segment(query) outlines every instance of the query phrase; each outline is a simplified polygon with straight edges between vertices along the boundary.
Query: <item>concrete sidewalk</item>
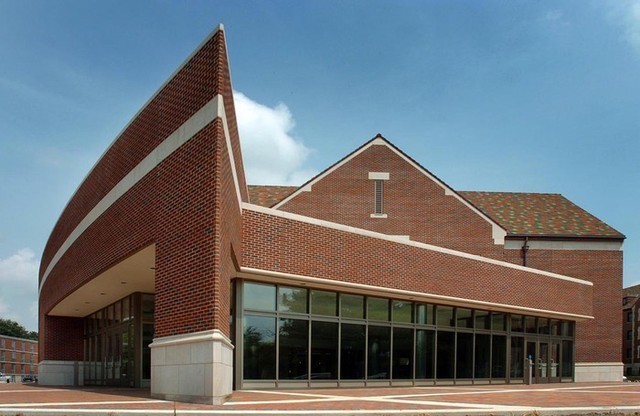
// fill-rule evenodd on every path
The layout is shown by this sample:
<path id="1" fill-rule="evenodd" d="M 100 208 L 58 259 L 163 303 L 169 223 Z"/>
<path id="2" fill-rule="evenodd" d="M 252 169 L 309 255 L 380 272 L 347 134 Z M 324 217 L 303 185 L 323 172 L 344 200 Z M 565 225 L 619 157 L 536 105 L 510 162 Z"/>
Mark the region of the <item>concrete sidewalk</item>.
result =
<path id="1" fill-rule="evenodd" d="M 217 406 L 189 404 L 151 399 L 148 390 L 116 388 L 56 388 L 35 385 L 7 384 L 0 385 L 0 415 L 119 415 L 245 415 L 249 414 L 260 415 L 415 415 L 440 414 L 453 415 L 606 414 L 611 415 L 640 413 L 640 383 L 586 383 L 566 384 L 528 385 L 491 385 L 387 388 L 237 391 L 227 403 Z"/>

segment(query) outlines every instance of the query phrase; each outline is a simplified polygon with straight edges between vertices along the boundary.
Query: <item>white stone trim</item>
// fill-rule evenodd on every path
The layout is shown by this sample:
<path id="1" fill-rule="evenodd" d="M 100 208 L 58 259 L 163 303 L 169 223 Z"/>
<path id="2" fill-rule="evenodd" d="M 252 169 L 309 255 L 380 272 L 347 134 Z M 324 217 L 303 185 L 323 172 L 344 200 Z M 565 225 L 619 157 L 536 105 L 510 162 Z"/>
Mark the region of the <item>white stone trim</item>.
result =
<path id="1" fill-rule="evenodd" d="M 203 331 L 194 333 L 182 334 L 158 338 L 154 339 L 150 347 L 165 347 L 174 345 L 184 344 L 207 341 L 218 341 L 223 343 L 232 348 L 234 347 L 230 339 L 219 330 L 215 329 L 213 330 Z"/>
<path id="2" fill-rule="evenodd" d="M 389 180 L 390 176 L 391 175 L 387 172 L 369 172 L 368 175 L 368 179 L 373 180 Z"/>
<path id="3" fill-rule="evenodd" d="M 623 242 L 615 241 L 587 240 L 574 241 L 568 240 L 534 240 L 530 238 L 526 243 L 529 250 L 573 250 L 596 251 L 621 251 L 623 246 Z M 525 239 L 515 240 L 509 239 L 505 241 L 505 249 L 522 249 Z"/>
<path id="4" fill-rule="evenodd" d="M 589 286 L 593 286 L 592 282 L 545 271 L 522 266 L 515 264 L 449 249 L 402 238 L 397 236 L 389 235 L 314 218 L 279 210 L 260 206 L 248 203 L 243 203 L 244 210 L 245 209 L 291 220 L 310 224 L 377 239 L 384 240 L 451 255 L 472 260 L 537 274 L 553 278 Z"/>
<path id="5" fill-rule="evenodd" d="M 492 225 L 492 237 L 496 245 L 503 245 L 507 234 L 506 230 L 477 208 L 463 198 L 452 189 L 440 180 L 428 172 L 393 146 L 389 145 L 386 141 L 378 137 L 362 147 L 347 157 L 320 174 L 305 186 L 311 186 L 339 168 L 369 148 L 374 145 L 385 145 L 400 157 L 439 186 L 444 189 L 445 195 L 454 197 L 486 221 Z M 304 191 L 300 188 L 274 206 L 273 209 L 278 209 Z"/>
<path id="6" fill-rule="evenodd" d="M 202 332 L 157 338 L 150 344 L 151 352 L 151 397 L 169 400 L 213 404 L 221 404 L 229 397 L 232 391 L 233 371 L 233 346 L 228 338 L 218 330 L 211 330 Z"/>
<path id="7" fill-rule="evenodd" d="M 217 95 L 213 98 L 153 150 L 106 194 L 83 219 L 69 235 L 53 257 L 44 273 L 39 286 L 39 294 L 42 289 L 49 275 L 57 263 L 71 246 L 93 222 L 105 212 L 121 197 L 140 181 L 144 177 L 175 151 L 193 137 L 203 128 L 219 117 L 223 122 L 225 138 L 231 165 L 239 209 L 242 210 L 242 203 L 237 174 L 234 161 L 233 150 L 231 146 L 222 95 Z"/>
<path id="8" fill-rule="evenodd" d="M 621 362 L 575 362 L 575 382 L 594 382 L 613 381 L 618 382 L 622 381 L 624 370 L 624 364 Z"/>
<path id="9" fill-rule="evenodd" d="M 509 312 L 525 313 L 548 317 L 576 320 L 582 320 L 595 319 L 589 315 L 574 314 L 549 310 L 498 303 L 420 292 L 349 282 L 333 280 L 255 268 L 241 267 L 237 277 L 273 283 L 276 278 L 284 281 L 297 283 L 305 286 L 310 285 L 337 290 L 345 289 L 366 294 L 373 294 L 385 296 L 395 295 L 406 299 L 468 307 L 473 306 L 491 310 Z"/>
<path id="10" fill-rule="evenodd" d="M 238 204 L 240 211 L 242 211 L 242 202 L 238 176 L 236 168 L 235 159 L 231 142 L 231 137 L 229 133 L 225 107 L 224 106 L 224 101 L 222 95 L 218 94 L 216 97 L 218 101 L 218 117 L 220 117 L 223 123 L 224 132 L 227 149 L 229 156 L 232 173 Z"/>
<path id="11" fill-rule="evenodd" d="M 83 365 L 83 361 L 42 360 L 38 364 L 38 381 L 40 385 L 57 386 L 82 386 L 84 374 Z"/>
<path id="12" fill-rule="evenodd" d="M 370 214 L 370 218 L 386 218 L 389 216 L 386 214 Z"/>

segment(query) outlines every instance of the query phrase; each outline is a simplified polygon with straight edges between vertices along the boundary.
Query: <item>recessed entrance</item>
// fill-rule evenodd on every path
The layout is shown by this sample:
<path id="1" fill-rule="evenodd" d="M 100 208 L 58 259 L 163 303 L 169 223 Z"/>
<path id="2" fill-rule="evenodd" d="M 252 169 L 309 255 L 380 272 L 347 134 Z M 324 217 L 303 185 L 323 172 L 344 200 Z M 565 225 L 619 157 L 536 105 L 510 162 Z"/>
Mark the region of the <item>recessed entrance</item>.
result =
<path id="1" fill-rule="evenodd" d="M 150 383 L 150 356 L 149 345 L 153 339 L 154 325 L 153 321 L 154 305 L 154 295 L 150 294 L 134 293 L 90 315 L 84 319 L 85 336 L 84 341 L 84 385 L 97 385 L 127 387 L 148 387 Z"/>

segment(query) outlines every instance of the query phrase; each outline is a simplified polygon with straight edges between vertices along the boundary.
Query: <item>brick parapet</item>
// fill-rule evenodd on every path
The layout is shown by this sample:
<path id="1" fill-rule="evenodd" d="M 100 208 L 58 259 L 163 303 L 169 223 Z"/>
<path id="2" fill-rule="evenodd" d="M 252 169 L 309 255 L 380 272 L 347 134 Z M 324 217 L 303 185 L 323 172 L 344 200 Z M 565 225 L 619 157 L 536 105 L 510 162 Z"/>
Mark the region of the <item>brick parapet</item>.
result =
<path id="1" fill-rule="evenodd" d="M 334 229 L 245 209 L 243 216 L 243 267 L 274 271 L 338 281 L 411 291 L 531 309 L 543 310 L 566 314 L 591 315 L 592 285 L 556 278 L 531 270 L 524 270 L 476 260 L 450 254 Z M 542 292 L 546 296 L 538 296 Z"/>

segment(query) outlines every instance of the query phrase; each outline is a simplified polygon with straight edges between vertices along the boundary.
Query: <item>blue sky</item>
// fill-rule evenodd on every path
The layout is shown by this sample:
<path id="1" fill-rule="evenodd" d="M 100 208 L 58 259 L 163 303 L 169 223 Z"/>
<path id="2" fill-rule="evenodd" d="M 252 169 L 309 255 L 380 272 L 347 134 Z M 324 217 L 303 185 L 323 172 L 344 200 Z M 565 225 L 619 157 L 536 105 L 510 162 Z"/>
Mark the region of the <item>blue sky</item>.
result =
<path id="1" fill-rule="evenodd" d="M 640 283 L 640 48 L 640 1 L 325 1 L 62 1 L 0 0 L 0 316 L 17 320 L 30 329 L 37 329 L 37 270 L 41 253 L 55 221 L 84 176 L 128 121 L 164 81 L 220 22 L 225 26 L 234 88 L 237 92 L 243 150 L 250 183 L 298 184 L 336 161 L 379 132 L 456 190 L 518 191 L 560 193 L 625 234 L 624 285 Z"/>

